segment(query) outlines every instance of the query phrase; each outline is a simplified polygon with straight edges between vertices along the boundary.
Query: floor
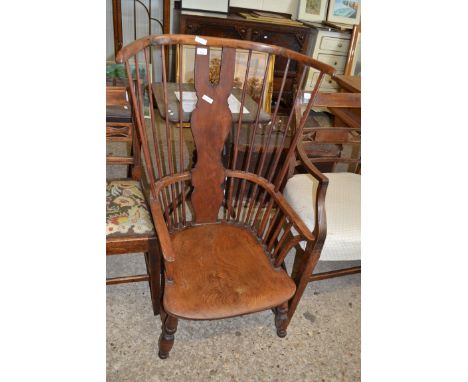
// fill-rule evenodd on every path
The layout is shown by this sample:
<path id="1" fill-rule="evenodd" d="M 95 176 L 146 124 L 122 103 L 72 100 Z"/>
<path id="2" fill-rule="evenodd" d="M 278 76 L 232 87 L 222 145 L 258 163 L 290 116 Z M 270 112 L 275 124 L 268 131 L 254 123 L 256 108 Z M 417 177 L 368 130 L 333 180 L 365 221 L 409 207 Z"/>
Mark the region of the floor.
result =
<path id="1" fill-rule="evenodd" d="M 173 349 L 168 359 L 160 360 L 157 355 L 157 344 L 160 331 L 160 318 L 153 315 L 147 283 L 126 284 L 107 287 L 107 381 L 274 381 L 360 381 L 360 274 L 316 282 L 308 286 L 289 327 L 287 337 L 282 339 L 276 336 L 272 312 L 268 311 L 246 316 L 217 321 L 180 321 Z M 146 272 L 142 254 L 114 256 L 107 259 L 107 277 L 125 274 L 136 274 Z M 318 271 L 357 265 L 356 263 L 341 263 L 319 262 Z M 114 168 L 108 172 L 109 177 L 125 177 L 125 169 Z M 290 268 L 293 256 L 289 255 L 285 262 Z M 117 147 L 110 147 L 113 153 L 118 154 Z"/>

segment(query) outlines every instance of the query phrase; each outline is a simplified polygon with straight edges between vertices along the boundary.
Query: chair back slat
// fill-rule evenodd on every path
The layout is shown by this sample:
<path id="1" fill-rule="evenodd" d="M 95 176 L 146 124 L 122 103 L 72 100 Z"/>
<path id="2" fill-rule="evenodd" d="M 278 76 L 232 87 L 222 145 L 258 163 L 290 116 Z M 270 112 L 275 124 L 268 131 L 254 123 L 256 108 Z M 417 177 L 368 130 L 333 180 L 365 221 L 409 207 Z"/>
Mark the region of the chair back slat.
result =
<path id="1" fill-rule="evenodd" d="M 126 87 L 108 86 L 106 88 L 106 141 L 111 142 L 117 142 L 125 144 L 125 151 L 130 155 L 117 155 L 110 153 L 106 157 L 106 161 L 107 165 L 130 166 L 132 178 L 139 179 L 139 145 L 134 133 L 134 126 L 131 107 L 127 97 L 127 91 Z"/>

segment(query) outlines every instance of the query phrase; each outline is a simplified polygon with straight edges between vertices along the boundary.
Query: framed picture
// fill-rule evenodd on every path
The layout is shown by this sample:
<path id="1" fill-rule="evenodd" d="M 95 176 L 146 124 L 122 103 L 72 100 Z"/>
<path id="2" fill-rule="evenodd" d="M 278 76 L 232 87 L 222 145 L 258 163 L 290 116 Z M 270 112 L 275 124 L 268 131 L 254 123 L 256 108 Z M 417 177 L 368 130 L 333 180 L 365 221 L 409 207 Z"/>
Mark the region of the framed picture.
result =
<path id="1" fill-rule="evenodd" d="M 252 54 L 247 82 L 247 92 L 257 104 L 260 100 L 265 70 L 267 73 L 267 80 L 264 92 L 263 101 L 263 109 L 267 112 L 271 112 L 271 107 L 273 88 L 274 66 L 274 56 L 271 57 L 269 66 L 267 69 L 268 54 L 260 52 L 252 52 Z M 181 83 L 194 83 L 195 46 L 185 44 L 182 48 L 182 66 L 181 70 L 182 74 Z M 236 61 L 234 73 L 234 82 L 233 87 L 238 88 L 243 88 L 248 58 L 248 50 L 236 49 Z M 221 61 L 221 48 L 212 48 L 210 50 L 210 82 L 215 84 L 219 81 L 219 77 Z M 176 81 L 178 81 L 180 60 L 179 57 L 179 50 L 177 50 L 176 63 Z"/>
<path id="2" fill-rule="evenodd" d="M 361 7 L 360 0 L 330 0 L 328 9 L 328 13 L 327 20 L 331 22 L 346 24 L 351 25 L 359 24 L 360 18 L 360 9 Z"/>
<path id="3" fill-rule="evenodd" d="M 326 17 L 326 10 L 327 0 L 299 0 L 297 19 L 299 20 L 315 22 L 316 21 L 323 21 Z"/>

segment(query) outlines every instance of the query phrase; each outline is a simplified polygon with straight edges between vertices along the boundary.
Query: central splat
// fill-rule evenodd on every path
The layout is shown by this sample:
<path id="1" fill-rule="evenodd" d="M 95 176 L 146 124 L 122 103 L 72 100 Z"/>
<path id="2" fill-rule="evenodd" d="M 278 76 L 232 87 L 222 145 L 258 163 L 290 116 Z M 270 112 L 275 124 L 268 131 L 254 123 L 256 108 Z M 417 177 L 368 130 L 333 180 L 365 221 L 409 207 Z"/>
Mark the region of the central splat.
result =
<path id="1" fill-rule="evenodd" d="M 196 107 L 191 116 L 191 126 L 197 151 L 197 162 L 195 167 L 192 171 L 192 184 L 194 188 L 192 195 L 192 202 L 195 215 L 195 224 L 216 222 L 224 195 L 222 187 L 225 176 L 225 170 L 221 158 L 223 148 L 232 124 L 232 116 L 228 104 L 228 98 L 232 90 L 235 64 L 235 48 L 223 48 L 222 54 L 219 83 L 215 86 L 210 83 L 209 76 L 209 54 L 196 54 L 195 61 L 195 88 L 198 99 Z"/>

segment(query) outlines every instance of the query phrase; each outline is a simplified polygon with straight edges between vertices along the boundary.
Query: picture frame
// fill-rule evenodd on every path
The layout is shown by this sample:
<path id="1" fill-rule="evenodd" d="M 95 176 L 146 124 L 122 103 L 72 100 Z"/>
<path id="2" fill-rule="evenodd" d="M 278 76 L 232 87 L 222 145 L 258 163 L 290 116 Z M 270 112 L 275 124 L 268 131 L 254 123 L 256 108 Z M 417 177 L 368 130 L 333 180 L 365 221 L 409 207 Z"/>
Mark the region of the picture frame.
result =
<path id="1" fill-rule="evenodd" d="M 274 66 L 274 56 L 271 56 L 269 67 L 265 68 L 268 61 L 268 54 L 261 52 L 252 52 L 248 81 L 247 93 L 258 103 L 260 96 L 265 70 L 267 71 L 267 80 L 264 92 L 262 108 L 267 112 L 271 112 L 271 106 L 273 90 Z M 181 70 L 182 74 L 181 83 L 194 83 L 194 78 L 195 46 L 191 45 L 182 45 L 182 66 Z M 242 88 L 247 67 L 248 54 L 248 50 L 240 49 L 236 49 L 236 62 L 234 72 L 234 82 L 233 87 Z M 221 48 L 214 48 L 213 46 L 210 50 L 210 80 L 215 84 L 217 74 L 219 77 L 219 67 L 221 60 Z M 177 50 L 176 59 L 176 82 L 179 82 L 179 67 L 180 65 L 179 50 Z"/>
<path id="2" fill-rule="evenodd" d="M 297 19 L 299 20 L 313 22 L 318 22 L 322 21 L 326 19 L 326 12 L 328 0 L 299 0 L 298 6 Z"/>
<path id="3" fill-rule="evenodd" d="M 354 25 L 359 24 L 360 20 L 361 5 L 360 0 L 329 0 L 329 4 L 328 8 L 327 19 L 330 22 L 345 24 L 350 25 Z"/>

